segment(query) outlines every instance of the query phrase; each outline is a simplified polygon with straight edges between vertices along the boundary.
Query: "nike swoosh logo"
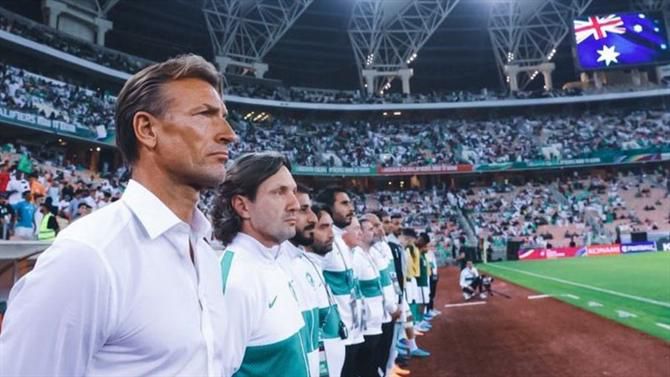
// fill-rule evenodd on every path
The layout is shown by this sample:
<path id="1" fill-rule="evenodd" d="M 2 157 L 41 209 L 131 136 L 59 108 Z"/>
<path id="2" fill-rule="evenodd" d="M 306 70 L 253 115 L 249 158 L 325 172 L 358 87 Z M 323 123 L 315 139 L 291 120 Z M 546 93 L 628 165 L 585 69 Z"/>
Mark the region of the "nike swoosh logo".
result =
<path id="1" fill-rule="evenodd" d="M 271 309 L 274 305 L 277 299 L 277 296 L 275 296 L 273 300 L 269 303 L 268 307 Z"/>

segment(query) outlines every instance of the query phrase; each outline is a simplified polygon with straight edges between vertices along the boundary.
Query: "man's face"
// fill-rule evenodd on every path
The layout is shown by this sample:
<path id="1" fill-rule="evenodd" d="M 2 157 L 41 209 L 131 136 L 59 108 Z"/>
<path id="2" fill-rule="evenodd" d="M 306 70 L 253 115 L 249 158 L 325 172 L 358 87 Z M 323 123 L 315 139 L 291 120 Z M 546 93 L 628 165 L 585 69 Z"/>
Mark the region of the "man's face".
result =
<path id="1" fill-rule="evenodd" d="M 401 225 L 402 219 L 400 218 L 393 218 L 392 221 L 392 227 L 391 229 L 393 234 L 397 237 L 400 235 Z"/>
<path id="2" fill-rule="evenodd" d="M 385 234 L 389 234 L 393 233 L 393 231 L 394 227 L 391 219 L 390 216 L 382 216 L 381 221 Z"/>
<path id="3" fill-rule="evenodd" d="M 155 157 L 156 164 L 178 182 L 199 189 L 217 187 L 225 178 L 225 164 L 228 159 L 228 145 L 237 138 L 226 118 L 227 110 L 217 90 L 204 80 L 188 78 L 170 82 L 164 85 L 161 91 L 164 98 L 168 101 L 167 110 L 163 116 L 156 118 L 157 126 L 153 128 L 156 134 Z"/>
<path id="4" fill-rule="evenodd" d="M 351 222 L 345 229 L 345 231 L 342 237 L 347 246 L 351 248 L 361 245 L 362 237 L 361 227 L 360 224 L 356 218 L 352 218 Z"/>
<path id="5" fill-rule="evenodd" d="M 314 232 L 317 221 L 317 217 L 311 209 L 311 201 L 309 195 L 305 193 L 297 193 L 296 196 L 300 206 L 296 216 L 296 235 L 290 240 L 296 245 L 306 246 L 311 245 L 314 241 Z"/>
<path id="6" fill-rule="evenodd" d="M 331 216 L 327 212 L 323 211 L 320 215 L 314 231 L 314 241 L 311 247 L 312 251 L 319 255 L 325 255 L 329 252 L 332 251 L 334 236 L 332 227 L 333 223 Z"/>
<path id="7" fill-rule="evenodd" d="M 375 241 L 375 237 L 374 228 L 373 224 L 369 221 L 365 221 L 360 225 L 361 231 L 361 238 L 362 244 L 368 247 Z"/>
<path id="8" fill-rule="evenodd" d="M 373 232 L 374 234 L 373 243 L 376 242 L 383 240 L 385 236 L 385 232 L 383 226 L 382 221 L 380 221 L 378 217 L 374 215 L 368 217 L 369 220 L 372 225 Z"/>
<path id="9" fill-rule="evenodd" d="M 471 261 L 467 261 L 469 262 L 466 262 L 466 267 L 470 270 L 472 270 L 473 266 L 473 263 Z"/>
<path id="10" fill-rule="evenodd" d="M 245 198 L 247 204 L 249 224 L 261 242 L 265 244 L 279 244 L 295 236 L 296 232 L 297 215 L 300 205 L 295 195 L 297 186 L 291 174 L 286 167 L 282 166 L 278 172 L 264 181 L 258 188 L 255 202 Z"/>
<path id="11" fill-rule="evenodd" d="M 415 243 L 416 239 L 413 237 L 402 235 L 399 238 L 399 240 L 401 244 L 401 246 L 405 247 L 416 244 Z"/>
<path id="12" fill-rule="evenodd" d="M 335 193 L 335 198 L 333 210 L 333 220 L 336 226 L 343 228 L 347 227 L 351 222 L 353 218 L 353 205 L 347 193 L 341 192 Z"/>

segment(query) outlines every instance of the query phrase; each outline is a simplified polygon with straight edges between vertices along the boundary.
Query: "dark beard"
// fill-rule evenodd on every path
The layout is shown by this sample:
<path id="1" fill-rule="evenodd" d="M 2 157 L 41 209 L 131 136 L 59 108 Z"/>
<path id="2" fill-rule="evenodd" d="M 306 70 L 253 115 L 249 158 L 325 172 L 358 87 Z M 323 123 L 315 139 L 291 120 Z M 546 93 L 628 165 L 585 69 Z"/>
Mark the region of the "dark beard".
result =
<path id="1" fill-rule="evenodd" d="M 351 219 L 348 220 L 348 222 L 346 216 L 342 221 L 334 219 L 333 220 L 333 224 L 339 228 L 339 229 L 343 229 L 350 225 L 351 223 Z"/>
<path id="2" fill-rule="evenodd" d="M 293 245 L 298 246 L 311 246 L 314 242 L 313 232 L 311 237 L 305 237 L 302 232 L 296 232 L 295 236 L 289 240 Z"/>
<path id="3" fill-rule="evenodd" d="M 324 256 L 327 254 L 332 251 L 332 243 L 325 245 L 321 245 L 314 243 L 310 246 L 311 251 L 320 256 Z"/>

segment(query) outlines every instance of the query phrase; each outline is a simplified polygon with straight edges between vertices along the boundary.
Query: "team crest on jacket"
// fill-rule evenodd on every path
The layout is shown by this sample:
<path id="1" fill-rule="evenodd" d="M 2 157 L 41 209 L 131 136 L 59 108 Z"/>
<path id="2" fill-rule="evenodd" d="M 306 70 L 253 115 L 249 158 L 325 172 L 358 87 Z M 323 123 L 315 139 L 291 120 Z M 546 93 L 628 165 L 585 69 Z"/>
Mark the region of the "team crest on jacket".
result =
<path id="1" fill-rule="evenodd" d="M 307 271 L 305 275 L 307 280 L 312 287 L 315 288 L 315 282 L 313 278 L 309 272 L 308 273 Z"/>

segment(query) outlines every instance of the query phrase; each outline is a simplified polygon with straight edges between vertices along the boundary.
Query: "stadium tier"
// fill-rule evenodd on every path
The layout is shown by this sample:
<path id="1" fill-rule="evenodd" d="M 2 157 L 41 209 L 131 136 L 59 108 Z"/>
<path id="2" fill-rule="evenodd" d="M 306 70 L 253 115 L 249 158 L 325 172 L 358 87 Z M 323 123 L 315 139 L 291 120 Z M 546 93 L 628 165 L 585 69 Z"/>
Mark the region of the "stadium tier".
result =
<path id="1" fill-rule="evenodd" d="M 43 0 L 39 2 L 0 1 L 0 376 L 151 375 L 246 377 L 363 377 L 628 376 L 667 377 L 670 348 L 670 40 L 666 24 L 669 1 L 543 0 L 307 0 L 295 1 L 261 0 Z"/>

